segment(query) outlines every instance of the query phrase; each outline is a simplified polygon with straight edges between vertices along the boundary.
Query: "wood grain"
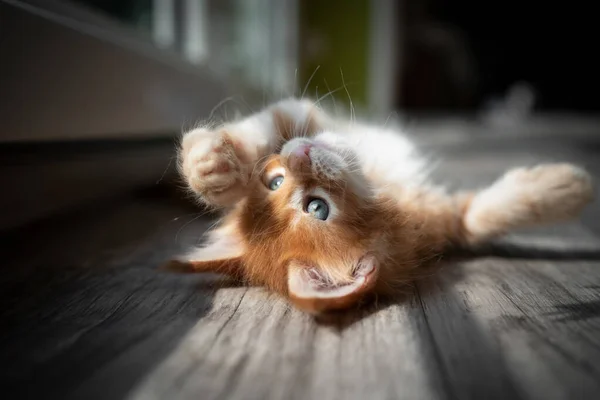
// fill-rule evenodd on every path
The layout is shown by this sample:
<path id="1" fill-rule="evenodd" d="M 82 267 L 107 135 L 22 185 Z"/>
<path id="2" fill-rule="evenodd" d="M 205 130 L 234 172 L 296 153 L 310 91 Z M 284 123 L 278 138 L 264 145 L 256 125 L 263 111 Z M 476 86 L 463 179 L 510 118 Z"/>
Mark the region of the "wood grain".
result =
<path id="1" fill-rule="evenodd" d="M 433 357 L 434 350 L 429 345 L 427 328 L 415 297 L 408 301 L 377 310 L 363 319 L 359 318 L 344 329 L 339 329 L 339 325 L 318 324 L 309 316 L 292 309 L 283 301 L 256 288 L 244 292 L 238 304 L 239 289 L 226 293 L 220 293 L 226 301 L 215 301 L 213 312 L 223 316 L 216 321 L 209 315 L 195 327 L 179 345 L 177 350 L 136 390 L 130 399 L 196 398 L 200 392 L 207 399 L 229 399 L 352 398 L 382 397 L 413 399 L 444 398 L 443 379 L 440 375 Z M 226 321 L 222 326 L 218 321 Z"/>
<path id="2" fill-rule="evenodd" d="M 163 191 L 153 190 L 63 215 L 3 235 L 3 266 L 0 270 L 0 358 L 3 362 L 1 378 L 4 398 L 97 399 L 475 399 L 588 399 L 600 397 L 600 240 L 598 236 L 600 206 L 596 202 L 579 222 L 514 234 L 474 258 L 449 261 L 439 273 L 422 281 L 393 303 L 380 303 L 321 322 L 290 308 L 285 301 L 258 288 L 229 286 L 213 275 L 179 276 L 156 271 L 161 262 L 198 241 L 213 220 Z M 468 146 L 430 146 L 445 157 L 438 176 L 456 186 L 476 187 L 490 181 L 510 166 L 560 158 L 582 162 L 600 178 L 599 146 L 540 140 L 529 144 L 517 138 L 500 146 L 490 139 L 472 140 Z"/>

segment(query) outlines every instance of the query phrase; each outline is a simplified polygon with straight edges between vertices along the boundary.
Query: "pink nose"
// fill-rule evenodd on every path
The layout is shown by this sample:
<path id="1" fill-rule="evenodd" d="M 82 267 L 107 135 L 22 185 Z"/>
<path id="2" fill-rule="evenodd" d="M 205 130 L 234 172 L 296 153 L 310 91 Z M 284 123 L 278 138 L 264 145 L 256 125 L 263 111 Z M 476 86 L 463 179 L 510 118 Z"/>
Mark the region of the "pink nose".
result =
<path id="1" fill-rule="evenodd" d="M 288 158 L 289 165 L 290 169 L 295 171 L 299 171 L 306 168 L 310 166 L 311 161 L 309 155 L 312 145 L 308 144 L 302 144 L 294 149 L 290 154 Z"/>

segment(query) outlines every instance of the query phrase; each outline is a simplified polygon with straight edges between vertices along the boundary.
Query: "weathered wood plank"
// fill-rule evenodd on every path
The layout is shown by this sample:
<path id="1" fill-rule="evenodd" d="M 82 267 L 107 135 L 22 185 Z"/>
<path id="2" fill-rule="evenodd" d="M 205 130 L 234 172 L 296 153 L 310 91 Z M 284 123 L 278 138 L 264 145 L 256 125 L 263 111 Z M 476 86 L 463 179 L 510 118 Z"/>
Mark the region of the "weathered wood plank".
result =
<path id="1" fill-rule="evenodd" d="M 521 247 L 516 258 L 487 257 L 448 265 L 441 273 L 417 284 L 428 323 L 452 392 L 460 399 L 505 398 L 547 399 L 594 398 L 600 393 L 600 369 L 591 366 L 600 362 L 600 339 L 599 312 L 600 291 L 583 289 L 597 287 L 600 277 L 600 241 L 579 222 L 526 231 L 509 237 L 504 242 L 512 245 L 513 251 Z M 559 147 L 556 143 L 542 143 L 538 148 L 509 146 L 496 143 L 498 151 L 492 146 L 472 146 L 447 152 L 440 175 L 462 187 L 483 187 L 510 167 L 549 161 L 569 161 L 592 166 L 592 171 L 599 171 L 595 162 L 580 149 Z M 589 317 L 584 321 L 579 318 L 560 322 L 551 316 L 556 310 Z M 599 211 L 597 204 L 588 213 L 597 216 Z M 551 258 L 558 253 L 562 256 L 559 261 Z M 544 254 L 549 254 L 551 259 L 543 260 Z M 568 254 L 578 258 L 569 261 Z"/>
<path id="2" fill-rule="evenodd" d="M 9 398 L 29 398 L 43 395 L 47 398 L 66 398 L 69 393 L 81 387 L 85 397 L 120 398 L 160 360 L 165 356 L 190 327 L 208 311 L 216 288 L 198 284 L 211 282 L 215 277 L 186 277 L 157 273 L 156 268 L 183 246 L 195 242 L 210 221 L 202 219 L 183 218 L 190 210 L 177 202 L 145 193 L 142 197 L 130 198 L 92 212 L 80 213 L 60 218 L 59 225 L 53 221 L 27 230 L 10 239 L 16 246 L 3 249 L 10 255 L 0 271 L 0 300 L 5 306 L 0 311 L 3 328 L 0 332 L 0 358 L 11 367 L 2 373 L 3 387 Z M 115 362 L 110 381 L 98 386 L 97 375 Z M 133 352 L 136 356 L 128 365 L 136 368 L 126 368 L 118 362 L 120 355 Z M 141 344 L 146 342 L 145 351 L 134 352 Z"/>
<path id="3" fill-rule="evenodd" d="M 106 349 L 113 353 L 110 360 L 93 371 L 87 379 L 79 380 L 67 398 L 78 399 L 97 399 L 120 398 L 130 390 L 135 383 L 145 378 L 139 371 L 143 371 L 147 374 L 152 373 L 152 367 L 156 361 L 168 356 L 180 346 L 180 342 L 197 329 L 196 325 L 198 320 L 204 317 L 206 324 L 203 331 L 204 335 L 214 341 L 227 322 L 235 313 L 236 309 L 244 295 L 246 288 L 221 291 L 214 299 L 214 304 L 206 304 L 207 294 L 199 293 L 185 292 L 189 299 L 183 303 L 175 301 L 164 314 L 165 320 L 159 322 L 154 319 L 142 323 L 141 327 L 129 317 L 128 326 L 121 328 L 125 330 L 142 331 L 141 337 L 122 350 L 115 352 L 113 348 Z M 177 380 L 166 381 L 167 376 L 161 376 L 157 382 L 164 389 L 177 384 Z M 115 338 L 115 332 L 101 330 L 100 335 Z M 194 348 L 201 354 L 210 350 L 210 342 L 205 349 Z M 173 296 L 163 295 L 164 299 L 174 300 Z M 178 360 L 182 363 L 178 367 L 186 366 L 186 360 Z M 193 352 L 185 355 L 194 359 Z M 119 375 L 115 377 L 115 371 L 122 371 Z M 130 336 L 130 332 L 121 332 Z M 159 396 L 155 398 L 169 398 Z"/>
<path id="4" fill-rule="evenodd" d="M 180 344 L 177 350 L 138 387 L 129 399 L 161 399 L 165 398 L 194 399 L 200 395 L 206 399 L 306 399 L 310 398 L 331 399 L 395 398 L 408 399 L 436 399 L 447 398 L 443 378 L 437 368 L 434 351 L 430 345 L 429 334 L 416 298 L 369 313 L 345 329 L 339 330 L 339 325 L 317 324 L 313 318 L 293 309 L 280 299 L 255 288 L 247 291 L 233 317 L 220 312 L 218 303 L 212 312 L 219 312 L 227 322 L 216 330 L 214 320 L 208 317 L 198 323 Z M 231 297 L 223 292 L 225 298 Z"/>
<path id="5" fill-rule="evenodd" d="M 195 242 L 211 221 L 200 217 L 199 211 L 144 192 L 124 203 L 107 205 L 101 210 L 68 216 L 4 239 L 3 257 L 7 261 L 0 271 L 0 318 L 0 356 L 3 362 L 2 385 L 8 398 L 174 399 L 299 399 L 312 398 L 335 399 L 431 399 L 508 398 L 541 399 L 596 398 L 600 392 L 600 243 L 597 236 L 598 203 L 589 209 L 583 222 L 513 235 L 506 242 L 522 249 L 506 246 L 503 252 L 468 261 L 457 262 L 417 285 L 417 292 L 394 304 L 386 304 L 343 317 L 332 325 L 317 324 L 312 318 L 288 307 L 286 302 L 257 288 L 217 288 L 211 275 L 185 277 L 156 273 L 155 267 L 184 246 Z M 439 148 L 446 156 L 439 175 L 462 187 L 477 187 L 494 179 L 507 167 L 547 160 L 568 159 L 590 165 L 599 177 L 600 163 L 595 156 L 597 150 L 574 146 L 564 149 L 555 142 L 536 146 L 518 146 L 519 140 L 502 145 L 473 143 L 451 149 Z"/>
<path id="6" fill-rule="evenodd" d="M 570 322 L 571 328 L 552 319 L 547 311 L 554 308 L 581 309 L 587 303 L 599 301 L 600 293 L 584 295 L 575 283 L 582 280 L 593 287 L 600 279 L 600 241 L 578 222 L 529 231 L 511 236 L 504 241 L 520 248 L 520 257 L 532 260 L 506 259 L 490 257 L 449 265 L 440 274 L 417 284 L 430 327 L 451 387 L 457 398 L 491 398 L 564 399 L 582 396 L 589 399 L 600 392 L 599 373 L 585 366 L 600 361 L 596 348 L 600 345 L 599 326 L 587 326 L 582 322 Z M 546 152 L 527 152 L 522 149 L 495 153 L 489 150 L 479 154 L 480 160 L 469 157 L 470 162 L 464 163 L 457 156 L 447 158 L 445 172 L 449 175 L 461 170 L 465 173 L 454 179 L 471 187 L 483 186 L 504 170 L 516 165 L 527 165 L 559 158 L 557 149 L 549 147 Z M 544 256 L 544 247 L 551 254 L 593 256 L 591 261 L 571 260 L 533 260 Z M 574 150 L 564 152 L 563 159 L 574 161 Z"/>
<path id="7" fill-rule="evenodd" d="M 600 301 L 600 292 L 582 294 L 572 276 L 586 275 L 585 283 L 595 288 L 600 282 L 600 263 L 572 262 L 554 263 L 546 261 L 524 262 L 487 259 L 461 263 L 419 285 L 428 321 L 450 377 L 451 385 L 459 398 L 514 398 L 545 399 L 592 398 L 600 392 L 600 370 L 597 366 L 600 359 L 600 343 L 598 322 L 582 320 L 577 317 L 564 321 L 551 316 L 558 310 L 568 310 L 562 314 L 578 316 L 584 305 Z M 557 279 L 556 270 L 569 276 L 568 281 Z"/>

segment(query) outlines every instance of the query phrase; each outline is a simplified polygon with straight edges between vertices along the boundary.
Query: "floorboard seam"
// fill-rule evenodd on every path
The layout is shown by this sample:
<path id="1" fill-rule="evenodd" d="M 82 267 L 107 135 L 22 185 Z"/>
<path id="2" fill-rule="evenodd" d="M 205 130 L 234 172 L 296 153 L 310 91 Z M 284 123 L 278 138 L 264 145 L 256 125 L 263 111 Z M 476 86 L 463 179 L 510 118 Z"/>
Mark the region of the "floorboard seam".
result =
<path id="1" fill-rule="evenodd" d="M 434 359 L 442 378 L 442 384 L 448 398 L 455 400 L 458 399 L 450 380 L 449 375 L 442 358 L 441 352 L 435 339 L 428 318 L 425 308 L 425 305 L 422 299 L 418 285 L 415 283 L 415 291 L 425 324 L 427 329 L 428 339 L 432 346 Z"/>

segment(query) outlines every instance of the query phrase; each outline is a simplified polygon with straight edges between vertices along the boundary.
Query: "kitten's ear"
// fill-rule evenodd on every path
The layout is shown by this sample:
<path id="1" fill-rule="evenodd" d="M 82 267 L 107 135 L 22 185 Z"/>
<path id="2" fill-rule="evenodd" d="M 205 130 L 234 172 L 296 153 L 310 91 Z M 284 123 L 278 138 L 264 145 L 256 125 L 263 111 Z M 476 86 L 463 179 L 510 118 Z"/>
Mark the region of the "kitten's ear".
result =
<path id="1" fill-rule="evenodd" d="M 170 271 L 184 273 L 214 273 L 227 275 L 236 278 L 241 278 L 243 269 L 243 246 L 236 234 L 229 229 L 223 228 L 212 232 L 207 243 L 203 247 L 195 249 L 179 259 L 173 260 L 168 263 L 163 268 Z"/>
<path id="2" fill-rule="evenodd" d="M 376 258 L 370 254 L 361 258 L 353 270 L 351 278 L 343 283 L 338 283 L 322 269 L 314 267 L 298 262 L 290 263 L 288 271 L 288 294 L 293 304 L 301 310 L 314 314 L 344 309 L 354 306 L 358 302 L 373 289 L 377 279 L 379 267 Z"/>

